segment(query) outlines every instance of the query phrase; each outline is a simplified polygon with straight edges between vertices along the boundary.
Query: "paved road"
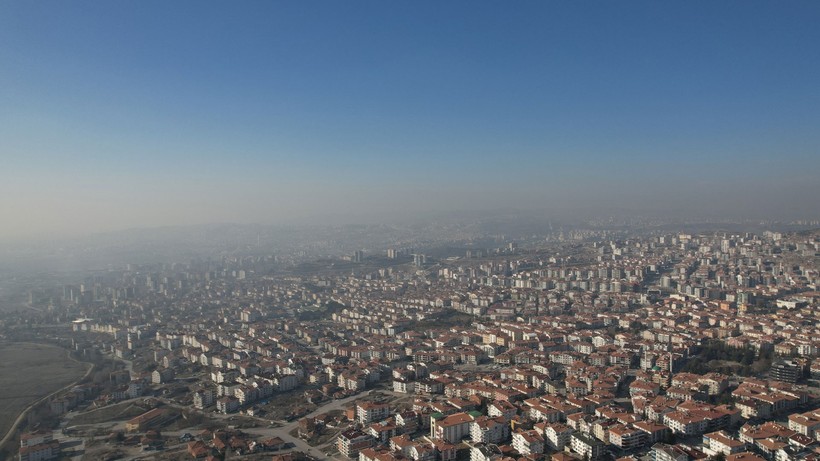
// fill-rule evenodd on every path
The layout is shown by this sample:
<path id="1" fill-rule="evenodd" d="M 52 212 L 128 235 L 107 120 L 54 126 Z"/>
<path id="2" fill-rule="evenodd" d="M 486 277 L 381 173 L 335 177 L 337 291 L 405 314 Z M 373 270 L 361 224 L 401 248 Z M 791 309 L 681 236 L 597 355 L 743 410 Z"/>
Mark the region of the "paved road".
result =
<path id="1" fill-rule="evenodd" d="M 292 444 L 297 449 L 320 459 L 327 458 L 326 454 L 317 448 L 309 446 L 304 440 L 293 436 L 289 433 L 298 427 L 298 420 L 275 428 L 255 428 L 243 429 L 244 432 L 264 437 L 279 437 L 287 443 Z M 373 392 L 373 390 L 342 399 L 334 400 L 323 405 L 304 417 L 312 417 L 335 410 L 340 410 L 346 407 L 348 403 L 364 397 Z"/>
<path id="2" fill-rule="evenodd" d="M 15 434 L 18 427 L 31 409 L 50 398 L 71 388 L 81 381 L 89 376 L 94 368 L 90 363 L 80 361 L 71 356 L 70 352 L 66 349 L 66 355 L 69 360 L 86 365 L 87 369 L 82 377 L 67 385 L 43 397 L 28 405 L 18 416 L 3 438 L 0 441 L 0 449 L 2 449 L 12 438 Z"/>
<path id="3" fill-rule="evenodd" d="M 85 449 L 85 439 L 81 437 L 73 437 L 63 434 L 62 430 L 66 428 L 67 420 L 65 417 L 72 413 L 76 415 L 76 412 L 68 412 L 61 421 L 58 428 L 53 431 L 52 435 L 54 439 L 59 441 L 64 451 L 66 446 L 70 446 L 71 450 L 78 454 L 67 458 L 71 461 L 80 461 Z"/>
<path id="4" fill-rule="evenodd" d="M 312 447 L 300 438 L 293 436 L 289 433 L 298 427 L 298 420 L 290 422 L 277 421 L 284 424 L 279 427 L 268 427 L 242 428 L 243 432 L 262 438 L 278 437 L 295 449 L 301 451 L 319 459 L 327 459 L 327 455 L 318 447 Z M 303 417 L 312 417 L 332 411 L 344 409 L 349 403 L 369 395 L 376 390 L 372 390 L 346 398 L 330 401 Z M 225 414 L 206 412 L 207 416 L 219 419 L 230 424 L 235 414 Z M 178 404 L 162 397 L 153 397 L 169 407 L 184 408 Z M 181 435 L 189 430 L 163 431 L 164 435 Z M 261 418 L 243 417 L 257 420 L 261 425 L 267 425 L 271 421 Z"/>
<path id="5" fill-rule="evenodd" d="M 317 447 L 312 447 L 303 440 L 297 437 L 294 437 L 289 433 L 298 427 L 298 419 L 278 427 L 262 427 L 242 429 L 242 431 L 263 438 L 278 437 L 298 450 L 308 454 L 318 459 L 327 459 L 327 455 Z M 351 402 L 369 395 L 376 390 L 371 390 L 353 396 L 328 402 L 305 416 L 306 417 L 313 417 L 331 411 L 343 409 Z M 228 422 L 233 415 L 226 415 L 215 413 L 205 412 L 210 417 L 214 417 Z M 167 405 L 179 408 L 184 408 L 176 403 L 162 397 L 152 397 Z M 128 360 L 117 359 L 126 364 L 126 369 L 132 371 L 132 362 Z M 177 431 L 169 432 L 162 431 L 167 435 L 180 435 L 188 431 L 183 430 L 176 434 Z M 267 425 L 271 421 L 260 418 L 254 418 L 261 424 Z M 128 458 L 130 459 L 137 458 L 136 456 Z M 190 406 L 185 408 L 190 410 Z"/>

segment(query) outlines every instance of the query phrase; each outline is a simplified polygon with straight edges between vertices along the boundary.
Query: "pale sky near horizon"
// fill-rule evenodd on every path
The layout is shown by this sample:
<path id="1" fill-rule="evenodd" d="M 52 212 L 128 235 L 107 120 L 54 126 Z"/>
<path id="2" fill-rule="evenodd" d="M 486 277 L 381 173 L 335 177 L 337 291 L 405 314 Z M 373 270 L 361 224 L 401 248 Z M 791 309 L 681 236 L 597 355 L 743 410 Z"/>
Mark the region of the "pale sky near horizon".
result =
<path id="1" fill-rule="evenodd" d="M 775 218 L 820 218 L 820 5 L 815 1 L 771 2 L 742 1 L 518 2 L 384 2 L 38 1 L 8 0 L 0 6 L 0 239 L 210 222 L 284 222 L 325 216 L 515 207 L 539 209 L 625 209 Z"/>

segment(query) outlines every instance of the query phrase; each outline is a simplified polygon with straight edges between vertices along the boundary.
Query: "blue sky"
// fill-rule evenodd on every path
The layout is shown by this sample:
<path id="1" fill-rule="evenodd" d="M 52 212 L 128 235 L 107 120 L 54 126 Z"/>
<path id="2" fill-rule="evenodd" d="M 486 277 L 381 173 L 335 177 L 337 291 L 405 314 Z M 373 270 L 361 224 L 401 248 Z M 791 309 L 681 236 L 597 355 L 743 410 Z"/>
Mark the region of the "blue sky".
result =
<path id="1" fill-rule="evenodd" d="M 129 227 L 224 221 L 274 222 L 333 213 L 356 214 L 404 209 L 408 212 L 506 206 L 548 208 L 551 203 L 590 208 L 629 203 L 634 209 L 680 207 L 688 212 L 784 213 L 817 217 L 820 176 L 820 2 L 663 2 L 326 2 L 8 1 L 0 3 L 0 212 L 14 221 L 0 236 L 50 232 L 89 232 Z"/>

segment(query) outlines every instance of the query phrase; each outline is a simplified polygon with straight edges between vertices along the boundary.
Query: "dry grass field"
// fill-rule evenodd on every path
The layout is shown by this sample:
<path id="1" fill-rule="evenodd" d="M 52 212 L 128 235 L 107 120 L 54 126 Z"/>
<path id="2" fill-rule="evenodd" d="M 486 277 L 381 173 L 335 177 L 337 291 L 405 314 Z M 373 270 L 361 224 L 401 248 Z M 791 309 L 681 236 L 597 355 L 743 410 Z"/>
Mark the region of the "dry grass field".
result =
<path id="1" fill-rule="evenodd" d="M 125 402 L 116 404 L 93 410 L 81 413 L 69 420 L 68 425 L 69 426 L 95 424 L 120 420 L 128 420 L 146 412 L 149 408 L 144 406 L 140 406 L 132 402 Z"/>
<path id="2" fill-rule="evenodd" d="M 20 413 L 29 405 L 43 397 L 52 393 L 80 378 L 85 374 L 88 366 L 69 359 L 65 350 L 54 346 L 26 343 L 2 343 L 0 347 L 0 389 L 4 390 L 0 398 L 0 439 L 4 436 Z"/>

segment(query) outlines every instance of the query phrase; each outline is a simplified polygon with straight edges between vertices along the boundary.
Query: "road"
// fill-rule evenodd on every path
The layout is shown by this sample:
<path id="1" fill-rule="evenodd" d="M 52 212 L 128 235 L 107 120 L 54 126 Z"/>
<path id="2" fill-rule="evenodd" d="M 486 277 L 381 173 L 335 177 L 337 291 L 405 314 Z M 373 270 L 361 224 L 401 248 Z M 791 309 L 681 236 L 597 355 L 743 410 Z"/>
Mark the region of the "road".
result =
<path id="1" fill-rule="evenodd" d="M 297 450 L 308 454 L 318 459 L 326 459 L 327 455 L 318 448 L 311 446 L 301 439 L 293 436 L 289 433 L 298 427 L 298 420 L 290 422 L 285 422 L 281 427 L 262 427 L 241 429 L 246 433 L 263 438 L 279 437 L 286 443 L 292 446 Z M 328 402 L 305 416 L 303 417 L 312 417 L 332 411 L 344 409 L 349 403 L 367 396 L 376 390 L 370 390 L 365 392 L 349 397 Z M 233 415 L 226 415 L 207 412 L 208 416 L 217 418 L 228 422 Z M 162 397 L 153 397 L 167 405 L 182 408 L 179 404 Z M 131 360 L 116 359 L 126 364 L 126 369 L 132 371 L 132 364 Z M 180 435 L 188 431 L 184 431 L 163 432 L 167 435 Z M 253 418 L 258 420 L 262 424 L 268 425 L 271 421 L 260 418 Z M 187 406 L 186 409 L 191 410 Z"/>
<path id="2" fill-rule="evenodd" d="M 67 423 L 66 417 L 76 412 L 68 412 L 60 422 L 59 427 L 53 431 L 52 435 L 54 440 L 59 440 L 62 450 L 66 451 L 67 447 L 73 452 L 77 454 L 67 458 L 71 461 L 79 461 L 81 460 L 85 450 L 85 438 L 81 437 L 74 437 L 66 435 L 62 432 L 66 427 Z"/>
<path id="3" fill-rule="evenodd" d="M 82 377 L 67 385 L 45 396 L 30 404 L 21 412 L 0 442 L 0 449 L 2 449 L 11 439 L 16 433 L 17 428 L 21 423 L 31 409 L 54 396 L 63 392 L 71 388 L 81 381 L 88 377 L 94 368 L 91 364 L 85 362 L 81 362 L 72 357 L 68 350 L 66 351 L 66 355 L 69 360 L 86 365 L 87 369 L 85 373 Z"/>
<path id="4" fill-rule="evenodd" d="M 242 428 L 242 432 L 261 438 L 267 438 L 278 437 L 294 448 L 318 459 L 328 459 L 327 455 L 317 447 L 312 447 L 300 438 L 293 436 L 289 433 L 298 427 L 298 420 L 290 422 L 276 421 L 284 425 L 277 427 Z M 367 396 L 376 391 L 375 389 L 342 399 L 330 401 L 304 416 L 305 417 L 314 417 L 331 411 L 344 409 L 349 403 Z M 207 416 L 219 419 L 229 424 L 236 415 L 205 412 Z M 168 406 L 179 408 L 184 408 L 172 401 L 162 397 L 152 397 Z M 165 436 L 178 436 L 190 431 L 186 429 L 177 431 L 162 431 Z M 257 420 L 260 424 L 267 425 L 271 421 L 261 418 L 252 418 Z M 128 459 L 135 459 L 140 457 L 135 456 Z M 252 417 L 243 416 L 244 419 Z M 190 406 L 185 408 L 190 410 Z"/>
<path id="5" fill-rule="evenodd" d="M 298 427 L 298 419 L 278 427 L 268 427 L 246 428 L 242 429 L 243 432 L 262 439 L 276 437 L 280 438 L 295 450 L 303 452 L 317 459 L 328 459 L 327 455 L 317 447 L 312 447 L 303 440 L 293 436 L 289 433 Z M 369 395 L 373 390 L 342 399 L 329 401 L 304 417 L 313 417 L 330 411 L 342 409 L 351 402 Z M 152 459 L 156 455 L 152 452 L 138 452 L 126 455 L 122 461 L 132 461 L 142 459 Z M 59 435 L 63 442 L 72 442 L 77 445 L 74 449 L 82 453 L 86 447 L 80 443 L 82 439 Z M 219 419 L 229 424 L 234 414 L 222 414 L 206 412 L 207 416 Z M 171 437 L 177 437 L 192 431 L 188 428 L 183 430 L 162 431 L 163 435 Z M 173 401 L 160 397 L 152 397 L 165 405 L 180 408 L 184 408 Z M 258 420 L 260 424 L 269 424 L 271 421 L 260 418 L 252 418 Z M 60 431 L 55 431 L 56 439 Z M 64 421 L 61 426 L 65 425 Z M 125 423 L 117 423 L 121 425 Z M 97 424 L 89 424 L 93 426 Z"/>
<path id="6" fill-rule="evenodd" d="M 298 427 L 298 419 L 280 427 L 272 428 L 259 428 L 243 429 L 244 432 L 264 437 L 279 437 L 287 443 L 293 444 L 295 448 L 319 459 L 326 458 L 326 454 L 317 448 L 309 446 L 304 440 L 293 436 L 289 433 Z M 375 391 L 370 389 L 370 391 L 342 399 L 334 400 L 318 408 L 304 417 L 314 417 L 331 411 L 344 409 L 348 403 L 364 397 Z"/>

